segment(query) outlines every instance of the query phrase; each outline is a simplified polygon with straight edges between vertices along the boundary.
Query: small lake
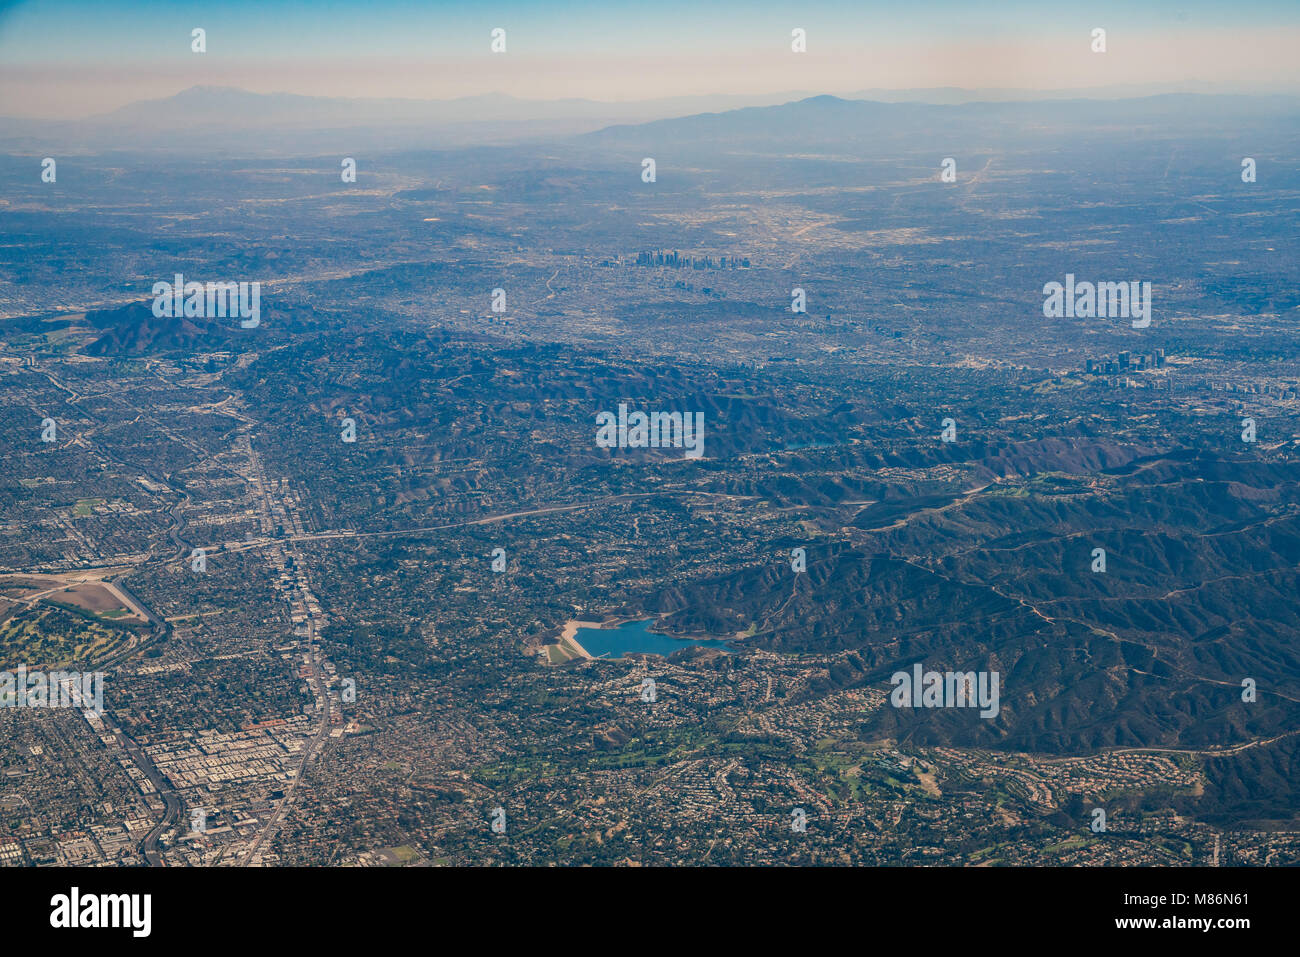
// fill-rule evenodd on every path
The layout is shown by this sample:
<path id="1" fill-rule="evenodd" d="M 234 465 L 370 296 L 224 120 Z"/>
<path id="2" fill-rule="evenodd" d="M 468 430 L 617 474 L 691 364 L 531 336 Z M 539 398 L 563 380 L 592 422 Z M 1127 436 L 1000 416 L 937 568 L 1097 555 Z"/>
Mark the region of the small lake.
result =
<path id="1" fill-rule="evenodd" d="M 842 443 L 820 442 L 792 442 L 783 445 L 781 451 L 792 451 L 806 449 L 818 449 L 835 447 Z"/>
<path id="2" fill-rule="evenodd" d="M 619 658 L 628 652 L 654 654 L 665 656 L 684 648 L 693 646 L 714 647 L 727 651 L 726 642 L 715 640 L 681 639 L 651 632 L 649 627 L 655 619 L 628 622 L 612 628 L 579 628 L 574 638 L 593 657 Z"/>

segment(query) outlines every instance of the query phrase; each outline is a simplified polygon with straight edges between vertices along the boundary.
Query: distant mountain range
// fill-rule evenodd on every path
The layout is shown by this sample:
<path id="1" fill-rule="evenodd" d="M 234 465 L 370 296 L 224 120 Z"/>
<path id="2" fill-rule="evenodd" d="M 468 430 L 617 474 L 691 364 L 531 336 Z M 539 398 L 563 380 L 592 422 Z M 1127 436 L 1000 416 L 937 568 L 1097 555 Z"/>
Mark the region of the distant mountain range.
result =
<path id="1" fill-rule="evenodd" d="M 167 98 L 135 102 L 109 113 L 74 121 L 0 117 L 0 135 L 7 143 L 42 148 L 44 143 L 62 143 L 65 149 L 198 149 L 231 153 L 284 149 L 334 151 L 359 143 L 378 148 L 428 148 L 517 141 L 542 136 L 562 136 L 591 131 L 616 123 L 634 123 L 710 110 L 782 103 L 810 94 L 798 93 L 750 96 L 683 97 L 616 103 L 579 99 L 536 101 L 495 94 L 444 100 L 316 97 L 284 93 L 261 94 L 230 87 L 195 86 Z"/>
<path id="2" fill-rule="evenodd" d="M 932 128 L 936 122 L 1055 121 L 1067 114 L 1085 120 L 1122 121 L 1167 120 L 1172 114 L 1206 121 L 1252 114 L 1300 113 L 1300 97 L 1278 95 L 1252 96 L 1194 93 L 1143 95 L 1128 87 L 1101 88 L 1082 98 L 1077 91 L 964 90 L 956 88 L 917 90 L 866 90 L 840 97 L 794 91 L 779 94 L 680 97 L 623 102 L 570 99 L 536 101 L 495 94 L 446 100 L 337 98 L 281 93 L 265 94 L 227 87 L 196 86 L 170 97 L 133 103 L 106 114 L 75 121 L 0 118 L 0 137 L 12 151 L 197 150 L 235 155 L 262 152 L 330 153 L 355 149 L 431 149 L 594 134 L 615 140 L 628 127 L 650 124 L 644 132 L 657 133 L 668 128 L 692 136 L 748 136 L 782 130 L 794 134 L 845 131 L 838 124 L 866 124 L 910 122 Z"/>
<path id="3" fill-rule="evenodd" d="M 1198 131 L 1221 133 L 1243 122 L 1266 119 L 1273 128 L 1300 118 L 1300 98 L 1274 95 L 1251 97 L 1234 95 L 1167 94 L 1120 100 L 1087 99 L 978 102 L 958 104 L 888 103 L 823 95 L 774 106 L 753 107 L 660 120 L 637 125 L 613 126 L 584 135 L 586 141 L 612 146 L 661 142 L 678 147 L 741 147 L 780 142 L 809 149 L 865 148 L 884 139 L 902 136 L 914 147 L 921 137 L 950 144 L 971 142 L 982 134 L 1016 135 L 1072 128 L 1138 130 L 1148 126 L 1160 133 Z"/>
<path id="4" fill-rule="evenodd" d="M 136 302 L 120 307 L 88 312 L 79 325 L 94 330 L 93 337 L 79 350 L 86 355 L 109 356 L 154 354 L 183 350 L 188 352 L 229 348 L 232 340 L 244 332 L 233 324 L 204 319 L 154 317 L 150 302 Z"/>

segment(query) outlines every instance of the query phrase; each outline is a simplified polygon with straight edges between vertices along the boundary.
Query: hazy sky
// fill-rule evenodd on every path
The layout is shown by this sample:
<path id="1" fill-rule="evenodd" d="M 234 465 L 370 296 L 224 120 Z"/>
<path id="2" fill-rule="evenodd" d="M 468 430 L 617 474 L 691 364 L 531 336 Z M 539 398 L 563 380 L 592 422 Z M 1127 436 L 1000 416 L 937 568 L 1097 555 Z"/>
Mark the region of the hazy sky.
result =
<path id="1" fill-rule="evenodd" d="M 797 91 L 843 93 L 872 88 L 989 87 L 1048 89 L 1157 84 L 1196 89 L 1300 92 L 1300 0 L 1092 0 L 1088 2 L 941 0 L 908 3 L 739 0 L 466 3 L 305 0 L 226 2 L 83 0 L 0 0 L 0 115 L 78 118 L 202 84 L 321 95 L 447 98 L 499 91 L 527 98 L 648 99 L 676 95 Z M 794 26 L 807 30 L 808 53 L 792 54 L 789 37 Z M 490 53 L 490 31 L 496 26 L 507 30 L 507 53 Z M 1092 28 L 1107 29 L 1107 53 L 1090 52 Z M 190 52 L 192 28 L 207 30 L 207 53 Z"/>

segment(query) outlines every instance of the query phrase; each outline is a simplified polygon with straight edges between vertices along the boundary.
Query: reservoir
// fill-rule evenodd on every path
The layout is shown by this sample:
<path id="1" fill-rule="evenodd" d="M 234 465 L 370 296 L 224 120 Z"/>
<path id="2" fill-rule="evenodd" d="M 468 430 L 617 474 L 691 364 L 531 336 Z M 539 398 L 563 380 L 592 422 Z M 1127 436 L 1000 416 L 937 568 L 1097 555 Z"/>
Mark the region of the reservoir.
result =
<path id="1" fill-rule="evenodd" d="M 627 622 L 616 627 L 604 628 L 581 627 L 577 629 L 575 640 L 594 658 L 606 657 L 618 658 L 627 653 L 645 653 L 665 656 L 684 648 L 694 646 L 714 647 L 727 651 L 725 641 L 716 640 L 682 639 L 654 633 L 648 630 L 654 619 Z"/>
<path id="2" fill-rule="evenodd" d="M 793 451 L 807 449 L 815 449 L 832 448 L 842 443 L 820 442 L 813 442 L 793 442 L 784 444 L 781 451 Z"/>

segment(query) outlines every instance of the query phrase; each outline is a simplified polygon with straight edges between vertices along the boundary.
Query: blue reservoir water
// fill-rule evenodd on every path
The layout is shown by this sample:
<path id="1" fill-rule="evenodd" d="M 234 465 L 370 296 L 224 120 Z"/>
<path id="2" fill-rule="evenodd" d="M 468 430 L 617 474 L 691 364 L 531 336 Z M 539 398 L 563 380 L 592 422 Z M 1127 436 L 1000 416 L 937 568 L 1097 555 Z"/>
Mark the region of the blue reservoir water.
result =
<path id="1" fill-rule="evenodd" d="M 578 643 L 594 657 L 618 658 L 629 652 L 654 654 L 666 656 L 674 652 L 690 646 L 714 647 L 727 651 L 724 642 L 714 640 L 680 639 L 650 632 L 648 627 L 655 619 L 628 622 L 614 628 L 579 628 L 575 636 Z"/>
<path id="2" fill-rule="evenodd" d="M 836 447 L 837 443 L 821 442 L 793 442 L 785 444 L 782 448 L 783 451 L 791 451 L 807 449 L 814 449 L 831 448 Z"/>

